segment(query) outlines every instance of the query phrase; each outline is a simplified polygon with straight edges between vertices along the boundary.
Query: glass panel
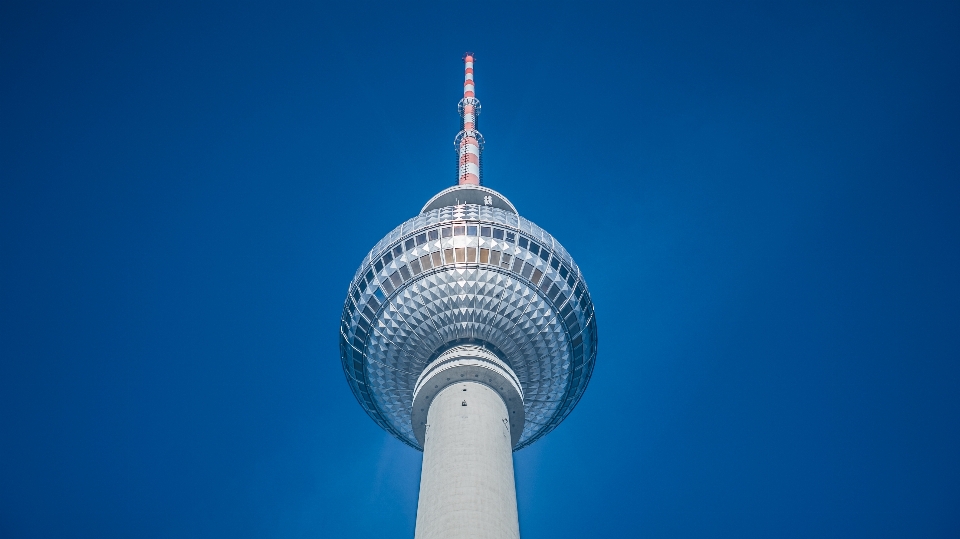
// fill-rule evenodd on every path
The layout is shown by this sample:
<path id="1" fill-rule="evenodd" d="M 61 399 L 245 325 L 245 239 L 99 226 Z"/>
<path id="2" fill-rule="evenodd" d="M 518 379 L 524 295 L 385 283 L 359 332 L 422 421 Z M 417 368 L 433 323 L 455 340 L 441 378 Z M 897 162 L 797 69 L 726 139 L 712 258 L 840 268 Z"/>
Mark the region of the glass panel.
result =
<path id="1" fill-rule="evenodd" d="M 453 249 L 445 249 L 444 252 L 443 250 L 444 254 L 445 263 L 449 264 L 454 263 L 454 256 Z"/>
<path id="2" fill-rule="evenodd" d="M 483 237 L 491 237 L 491 231 L 492 231 L 491 227 L 486 226 L 482 226 L 480 230 L 481 230 L 481 234 L 479 234 Z"/>
<path id="3" fill-rule="evenodd" d="M 416 245 L 421 245 L 425 243 L 426 241 L 426 233 L 423 233 L 416 236 Z"/>
<path id="4" fill-rule="evenodd" d="M 415 242 L 413 238 L 409 238 L 411 239 L 406 240 L 404 244 L 405 249 L 408 250 L 413 249 L 411 248 L 415 247 Z"/>
<path id="5" fill-rule="evenodd" d="M 529 278 L 533 269 L 533 265 L 532 267 L 529 263 L 525 263 L 527 264 L 524 264 L 521 272 L 521 275 L 526 278 Z M 516 268 L 516 263 L 515 266 Z"/>
<path id="6" fill-rule="evenodd" d="M 506 241 L 512 243 L 514 242 L 515 238 L 515 233 L 511 232 L 506 232 Z"/>
<path id="7" fill-rule="evenodd" d="M 553 284 L 553 285 L 548 293 L 548 296 L 550 300 L 554 300 L 559 292 L 560 292 L 560 288 L 555 284 Z"/>
<path id="8" fill-rule="evenodd" d="M 361 295 L 359 289 L 357 288 L 356 287 L 353 291 L 353 296 L 356 302 L 359 302 L 360 300 Z"/>
<path id="9" fill-rule="evenodd" d="M 569 287 L 573 288 L 576 278 L 575 280 L 575 275 L 571 273 L 568 277 L 567 281 Z"/>
<path id="10" fill-rule="evenodd" d="M 402 278 L 399 272 L 400 271 L 393 273 L 390 277 L 391 281 L 395 287 L 399 287 L 402 283 Z"/>
<path id="11" fill-rule="evenodd" d="M 562 266 L 559 271 L 561 277 L 565 279 L 567 277 L 568 273 L 568 271 L 566 267 L 564 266 Z"/>
<path id="12" fill-rule="evenodd" d="M 503 257 L 501 263 L 501 267 L 505 268 L 509 268 L 510 266 L 511 259 L 511 255 L 507 253 L 503 253 Z"/>
<path id="13" fill-rule="evenodd" d="M 549 277 L 545 277 L 540 284 L 540 290 L 546 294 L 549 290 L 550 285 L 552 285 L 552 282 Z"/>
<path id="14" fill-rule="evenodd" d="M 555 257 L 551 260 L 551 262 L 550 264 L 553 269 L 558 269 L 559 265 L 559 259 Z"/>
<path id="15" fill-rule="evenodd" d="M 393 259 L 393 255 L 391 251 L 387 251 L 383 258 L 384 265 L 386 265 L 390 263 Z"/>
<path id="16" fill-rule="evenodd" d="M 439 237 L 439 231 L 435 229 L 436 230 L 430 230 L 428 233 L 428 239 L 432 241 L 433 240 L 437 240 Z"/>
<path id="17" fill-rule="evenodd" d="M 518 243 L 520 247 L 524 248 L 528 248 L 529 244 L 528 240 L 524 237 L 520 237 Z"/>
<path id="18" fill-rule="evenodd" d="M 381 286 L 386 292 L 388 294 L 392 293 L 395 289 L 390 279 L 385 279 L 387 280 L 384 280 Z"/>
<path id="19" fill-rule="evenodd" d="M 493 238 L 502 240 L 504 237 L 504 231 L 501 229 L 494 229 L 493 232 Z"/>
<path id="20" fill-rule="evenodd" d="M 422 270 L 418 259 L 413 259 L 409 264 L 410 267 L 414 275 L 420 274 Z"/>
<path id="21" fill-rule="evenodd" d="M 454 236 L 461 236 L 465 235 L 465 226 L 454 226 Z"/>
<path id="22" fill-rule="evenodd" d="M 373 276 L 373 271 L 369 269 L 364 278 L 367 283 L 368 283 L 372 280 Z"/>
<path id="23" fill-rule="evenodd" d="M 512 270 L 515 272 L 519 273 L 523 265 L 523 261 L 522 259 L 518 257 L 514 257 L 514 261 Z"/>
<path id="24" fill-rule="evenodd" d="M 450 227 L 445 227 L 443 228 L 442 229 L 442 234 L 441 234 L 443 238 L 447 238 L 452 236 L 452 228 Z"/>
<path id="25" fill-rule="evenodd" d="M 442 265 L 441 251 L 436 251 L 431 254 L 433 263 L 434 267 Z"/>
<path id="26" fill-rule="evenodd" d="M 499 251 L 494 250 L 491 254 L 490 259 L 490 264 L 495 265 L 499 265 L 501 252 Z"/>
<path id="27" fill-rule="evenodd" d="M 489 258 L 490 250 L 485 248 L 481 248 L 480 251 L 480 260 L 479 258 L 480 263 L 485 264 L 489 263 Z"/>
<path id="28" fill-rule="evenodd" d="M 539 255 L 542 260 L 546 261 L 549 259 L 550 255 L 549 251 L 545 248 L 543 248 L 540 253 Z"/>
<path id="29" fill-rule="evenodd" d="M 429 254 L 421 257 L 420 258 L 420 263 L 424 271 L 431 268 L 432 266 L 430 256 Z"/>
<path id="30" fill-rule="evenodd" d="M 467 262 L 472 263 L 476 263 L 477 259 L 477 247 L 466 247 L 467 255 Z"/>
<path id="31" fill-rule="evenodd" d="M 405 264 L 399 268 L 399 271 L 404 281 L 409 279 L 410 277 L 410 273 L 408 268 Z"/>
<path id="32" fill-rule="evenodd" d="M 375 262 L 374 267 L 376 272 L 378 273 L 382 270 L 384 265 L 382 261 L 382 260 L 379 259 Z"/>
<path id="33" fill-rule="evenodd" d="M 397 258 L 401 256 L 403 252 L 403 248 L 402 245 L 397 245 L 393 250 L 394 259 L 395 258 Z"/>
<path id="34" fill-rule="evenodd" d="M 465 249 L 463 248 L 455 248 L 456 262 L 460 263 L 465 262 Z"/>
<path id="35" fill-rule="evenodd" d="M 543 274 L 541 270 L 537 269 L 536 268 L 533 272 L 532 280 L 535 285 L 540 282 L 539 281 Z"/>
<path id="36" fill-rule="evenodd" d="M 478 231 L 478 227 L 474 225 L 470 225 L 472 226 L 467 226 L 467 235 L 470 236 L 477 236 Z"/>

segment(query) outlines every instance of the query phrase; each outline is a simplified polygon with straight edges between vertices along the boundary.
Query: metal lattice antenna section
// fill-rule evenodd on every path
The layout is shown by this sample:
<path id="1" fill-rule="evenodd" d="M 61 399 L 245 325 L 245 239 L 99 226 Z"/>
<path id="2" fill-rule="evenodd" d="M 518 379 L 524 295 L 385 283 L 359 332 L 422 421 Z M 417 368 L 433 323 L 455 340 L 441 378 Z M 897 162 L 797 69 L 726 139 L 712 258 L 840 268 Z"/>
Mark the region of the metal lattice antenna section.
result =
<path id="1" fill-rule="evenodd" d="M 477 128 L 477 118 L 480 112 L 480 102 L 475 96 L 474 73 L 474 54 L 468 51 L 463 58 L 465 66 L 464 95 L 457 106 L 461 117 L 461 130 L 455 138 L 454 144 L 458 159 L 458 185 L 482 185 L 482 178 L 481 157 L 484 144 L 484 140 Z"/>

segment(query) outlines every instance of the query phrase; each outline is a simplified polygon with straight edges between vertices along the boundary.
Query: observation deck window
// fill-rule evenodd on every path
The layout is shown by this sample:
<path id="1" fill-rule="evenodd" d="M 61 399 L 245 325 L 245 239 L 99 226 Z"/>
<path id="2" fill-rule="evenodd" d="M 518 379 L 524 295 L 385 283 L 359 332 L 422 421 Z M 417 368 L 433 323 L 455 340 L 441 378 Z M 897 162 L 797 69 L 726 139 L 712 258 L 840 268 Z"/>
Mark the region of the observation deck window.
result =
<path id="1" fill-rule="evenodd" d="M 529 244 L 528 240 L 524 237 L 520 237 L 518 243 L 521 248 L 529 248 Z"/>
<path id="2" fill-rule="evenodd" d="M 464 236 L 465 234 L 465 226 L 454 226 L 454 236 Z"/>
<path id="3" fill-rule="evenodd" d="M 398 258 L 398 257 L 402 256 L 403 250 L 403 249 L 402 245 L 397 245 L 393 250 L 393 254 L 394 258 Z"/>
<path id="4" fill-rule="evenodd" d="M 506 232 L 506 238 L 505 238 L 507 242 L 514 243 L 515 239 L 515 233 L 511 232 Z"/>
<path id="5" fill-rule="evenodd" d="M 478 234 L 478 227 L 474 225 L 470 225 L 472 226 L 467 226 L 467 235 L 470 236 L 477 236 Z"/>
<path id="6" fill-rule="evenodd" d="M 490 259 L 489 262 L 490 264 L 495 266 L 499 265 L 500 260 L 501 252 L 496 250 L 493 250 L 490 255 Z"/>
<path id="7" fill-rule="evenodd" d="M 384 254 L 383 259 L 384 266 L 388 264 L 393 260 L 393 256 L 392 251 L 388 251 Z"/>
<path id="8" fill-rule="evenodd" d="M 427 241 L 426 237 L 426 233 L 422 233 L 418 235 L 417 235 L 415 239 L 416 239 L 416 245 L 418 246 L 423 244 Z"/>
<path id="9" fill-rule="evenodd" d="M 467 257 L 467 263 L 476 263 L 477 259 L 477 247 L 466 247 Z"/>
<path id="10" fill-rule="evenodd" d="M 493 238 L 496 239 L 502 240 L 504 237 L 504 231 L 501 229 L 493 229 Z"/>
<path id="11" fill-rule="evenodd" d="M 382 260 L 379 259 L 375 262 L 374 267 L 376 272 L 378 273 L 383 269 L 384 265 Z"/>
<path id="12" fill-rule="evenodd" d="M 433 264 L 435 267 L 443 265 L 442 264 L 441 251 L 436 251 L 431 254 L 432 258 Z"/>
<path id="13" fill-rule="evenodd" d="M 439 237 L 439 231 L 436 229 L 428 231 L 428 239 L 432 241 L 438 239 Z"/>
<path id="14" fill-rule="evenodd" d="M 445 227 L 441 229 L 441 236 L 444 238 L 448 238 L 452 236 L 452 228 L 450 227 Z"/>
<path id="15" fill-rule="evenodd" d="M 404 246 L 405 250 L 409 250 L 415 247 L 415 241 L 413 238 L 409 238 L 404 244 Z"/>
<path id="16" fill-rule="evenodd" d="M 491 227 L 486 226 L 482 226 L 480 230 L 480 235 L 483 237 L 491 237 L 491 233 L 492 231 Z"/>

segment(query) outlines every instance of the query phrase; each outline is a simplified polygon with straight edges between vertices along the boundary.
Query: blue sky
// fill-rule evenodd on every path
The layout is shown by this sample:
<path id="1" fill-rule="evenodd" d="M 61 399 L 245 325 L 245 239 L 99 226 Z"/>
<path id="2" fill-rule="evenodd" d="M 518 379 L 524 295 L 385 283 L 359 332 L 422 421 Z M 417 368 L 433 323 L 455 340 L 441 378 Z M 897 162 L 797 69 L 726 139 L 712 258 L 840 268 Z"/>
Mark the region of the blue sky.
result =
<path id="1" fill-rule="evenodd" d="M 421 455 L 384 434 L 355 403 L 340 370 L 336 332 L 347 285 L 364 254 L 379 238 L 453 181 L 463 51 L 475 50 L 486 182 L 560 240 L 580 264 L 596 305 L 600 342 L 595 374 L 580 405 L 558 430 L 515 456 L 522 537 L 957 537 L 960 533 L 960 99 L 960 10 L 956 3 L 682 3 L 283 5 L 4 2 L 0 9 L 0 535 L 7 537 L 412 537 Z"/>

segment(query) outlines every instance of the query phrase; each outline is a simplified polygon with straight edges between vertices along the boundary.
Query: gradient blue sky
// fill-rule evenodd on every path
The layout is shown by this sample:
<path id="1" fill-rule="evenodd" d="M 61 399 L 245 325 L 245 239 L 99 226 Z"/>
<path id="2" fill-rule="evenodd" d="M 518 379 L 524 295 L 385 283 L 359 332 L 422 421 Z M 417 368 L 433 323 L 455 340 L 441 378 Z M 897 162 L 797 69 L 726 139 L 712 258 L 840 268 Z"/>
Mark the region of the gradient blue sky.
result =
<path id="1" fill-rule="evenodd" d="M 455 179 L 452 139 L 457 130 L 463 51 L 476 50 L 486 182 L 561 241 L 581 265 L 596 304 L 601 350 L 593 379 L 578 408 L 557 431 L 515 456 L 522 537 L 734 537 L 958 537 L 960 528 L 960 8 L 957 3 L 696 3 L 277 5 L 3 2 L 0 9 L 0 528 L 2 537 L 189 538 L 413 537 L 421 455 L 384 434 L 355 403 L 340 370 L 336 332 L 346 288 L 361 258 L 378 239 Z"/>

